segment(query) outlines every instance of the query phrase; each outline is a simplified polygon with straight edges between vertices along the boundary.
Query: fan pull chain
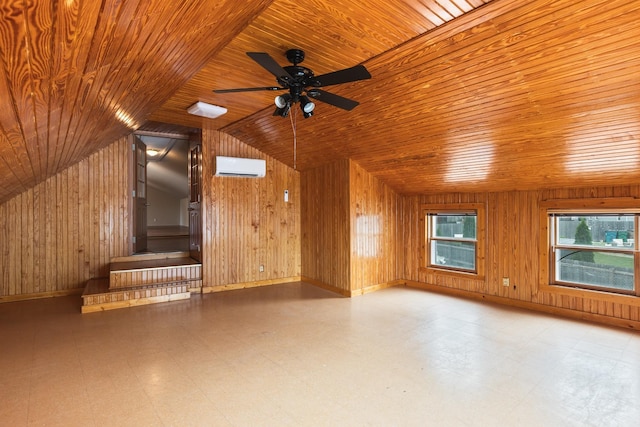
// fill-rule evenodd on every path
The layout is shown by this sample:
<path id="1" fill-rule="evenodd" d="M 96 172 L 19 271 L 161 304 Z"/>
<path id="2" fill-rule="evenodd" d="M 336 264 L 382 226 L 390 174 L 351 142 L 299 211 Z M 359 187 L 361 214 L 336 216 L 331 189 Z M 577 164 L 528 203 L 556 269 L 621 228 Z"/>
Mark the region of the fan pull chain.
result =
<path id="1" fill-rule="evenodd" d="M 297 135 L 296 128 L 297 110 L 294 109 L 294 110 L 293 114 L 290 114 L 290 119 L 292 127 L 293 135 L 293 166 L 294 170 L 297 170 Z M 296 116 L 295 118 L 292 116 Z"/>

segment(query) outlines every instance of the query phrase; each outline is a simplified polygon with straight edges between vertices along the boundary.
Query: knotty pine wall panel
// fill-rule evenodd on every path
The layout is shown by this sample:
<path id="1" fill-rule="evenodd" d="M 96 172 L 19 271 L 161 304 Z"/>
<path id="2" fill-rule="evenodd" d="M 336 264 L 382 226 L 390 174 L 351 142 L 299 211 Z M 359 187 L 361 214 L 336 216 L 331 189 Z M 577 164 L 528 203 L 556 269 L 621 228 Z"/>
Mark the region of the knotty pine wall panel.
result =
<path id="1" fill-rule="evenodd" d="M 350 199 L 351 250 L 350 254 L 351 264 L 351 292 L 391 282 L 399 278 L 404 252 L 398 241 L 399 233 L 401 202 L 400 196 L 390 188 L 372 175 L 355 162 L 349 160 L 350 168 Z"/>
<path id="2" fill-rule="evenodd" d="M 301 210 L 301 218 L 303 234 L 302 239 L 302 256 L 303 276 L 337 289 L 341 292 L 348 295 L 351 289 L 350 252 L 350 235 L 349 174 L 349 161 L 345 159 L 313 169 L 304 171 L 301 175 L 301 188 L 304 195 Z"/>
<path id="3" fill-rule="evenodd" d="M 400 196 L 356 163 L 345 159 L 321 167 L 305 171 L 301 174 L 301 186 L 303 194 L 302 215 L 302 254 L 303 276 L 346 295 L 358 295 L 368 288 L 390 283 L 397 279 L 402 271 L 404 251 L 399 250 L 401 231 L 400 222 L 402 205 Z"/>
<path id="4" fill-rule="evenodd" d="M 230 136 L 205 127 L 203 133 L 203 286 L 210 287 L 257 282 L 275 282 L 281 279 L 299 278 L 301 271 L 300 236 L 300 177 L 297 171 Z M 215 155 L 266 159 L 266 178 L 247 178 L 215 177 Z M 289 190 L 289 202 L 284 201 L 284 190 Z M 264 272 L 259 271 L 259 265 L 264 265 Z"/>
<path id="5" fill-rule="evenodd" d="M 551 308 L 567 309 L 588 314 L 608 316 L 616 319 L 640 321 L 640 306 L 597 298 L 572 296 L 539 291 L 540 273 L 539 255 L 540 237 L 539 210 L 541 200 L 622 197 L 640 197 L 640 186 L 614 186 L 570 189 L 551 189 L 536 191 L 518 191 L 495 193 L 477 193 L 404 197 L 403 202 L 403 235 L 406 251 L 403 276 L 408 280 L 513 300 L 545 305 Z M 424 232 L 420 216 L 421 205 L 449 203 L 485 203 L 487 215 L 486 278 L 480 280 L 443 273 L 430 273 L 421 268 L 420 254 L 424 241 Z M 502 284 L 502 277 L 509 277 L 511 286 L 505 288 Z"/>
<path id="6" fill-rule="evenodd" d="M 80 162 L 60 172 L 41 183 L 0 205 L 0 272 L 0 300 L 7 300 L 59 294 L 83 288 L 87 279 L 108 276 L 108 265 L 111 257 L 128 255 L 130 246 L 129 191 L 130 138 L 124 137 Z"/>

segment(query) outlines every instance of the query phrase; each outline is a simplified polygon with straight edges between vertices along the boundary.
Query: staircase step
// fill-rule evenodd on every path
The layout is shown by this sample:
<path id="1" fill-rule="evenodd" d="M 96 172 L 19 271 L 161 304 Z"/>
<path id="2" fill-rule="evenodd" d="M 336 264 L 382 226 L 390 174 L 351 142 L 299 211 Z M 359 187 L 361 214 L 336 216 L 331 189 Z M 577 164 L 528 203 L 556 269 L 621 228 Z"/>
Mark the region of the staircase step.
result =
<path id="1" fill-rule="evenodd" d="M 116 262 L 112 262 L 110 265 L 110 272 L 129 272 L 137 270 L 144 270 L 164 268 L 173 268 L 185 266 L 201 266 L 201 263 L 189 257 L 178 257 L 176 258 L 146 259 L 136 260 L 131 260 Z"/>
<path id="2" fill-rule="evenodd" d="M 189 252 L 179 251 L 175 252 L 161 253 L 148 253 L 136 254 L 127 256 L 115 257 L 110 259 L 110 263 L 127 262 L 137 261 L 152 260 L 156 260 L 176 258 L 190 258 Z"/>
<path id="3" fill-rule="evenodd" d="M 189 299 L 191 294 L 189 290 L 189 282 L 185 281 L 166 283 L 158 283 L 151 285 L 147 285 L 118 289 L 109 289 L 109 278 L 99 278 L 88 281 L 82 296 L 83 303 L 81 309 L 81 313 L 86 313 L 138 306 L 178 300 Z"/>
<path id="4" fill-rule="evenodd" d="M 200 291 L 202 287 L 202 267 L 200 262 L 196 261 L 189 257 L 166 257 L 157 259 L 123 260 L 111 263 L 110 270 L 109 286 L 111 290 L 116 290 L 163 284 L 174 282 L 189 282 L 188 286 L 191 291 L 196 292 Z"/>

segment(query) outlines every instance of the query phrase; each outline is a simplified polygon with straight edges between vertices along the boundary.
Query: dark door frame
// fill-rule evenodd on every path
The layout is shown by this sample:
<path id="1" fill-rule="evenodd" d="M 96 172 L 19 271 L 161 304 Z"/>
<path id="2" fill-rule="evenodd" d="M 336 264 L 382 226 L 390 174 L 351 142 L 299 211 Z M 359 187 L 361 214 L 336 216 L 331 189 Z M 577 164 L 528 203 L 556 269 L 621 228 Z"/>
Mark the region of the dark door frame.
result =
<path id="1" fill-rule="evenodd" d="M 133 205 L 133 230 L 132 247 L 133 253 L 141 252 L 147 249 L 147 184 L 146 155 L 146 145 L 138 138 L 134 136 L 134 140 L 132 144 L 133 158 L 133 187 L 132 191 Z"/>
<path id="2" fill-rule="evenodd" d="M 190 134 L 189 177 L 190 200 L 189 203 L 189 247 L 190 257 L 200 262 L 202 259 L 202 232 L 203 228 L 202 219 L 202 141 L 201 132 Z"/>

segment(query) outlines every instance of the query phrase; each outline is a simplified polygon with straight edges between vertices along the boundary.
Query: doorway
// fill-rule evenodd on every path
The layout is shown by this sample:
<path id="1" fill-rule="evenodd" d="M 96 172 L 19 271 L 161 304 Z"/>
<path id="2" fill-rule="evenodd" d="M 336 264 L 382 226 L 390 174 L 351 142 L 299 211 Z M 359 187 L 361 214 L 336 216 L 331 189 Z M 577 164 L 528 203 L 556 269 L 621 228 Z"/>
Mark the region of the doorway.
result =
<path id="1" fill-rule="evenodd" d="M 189 135 L 157 134 L 150 132 L 136 133 L 136 138 L 146 146 L 146 214 L 147 236 L 145 248 L 140 247 L 138 252 L 189 252 L 189 246 L 189 172 Z"/>

